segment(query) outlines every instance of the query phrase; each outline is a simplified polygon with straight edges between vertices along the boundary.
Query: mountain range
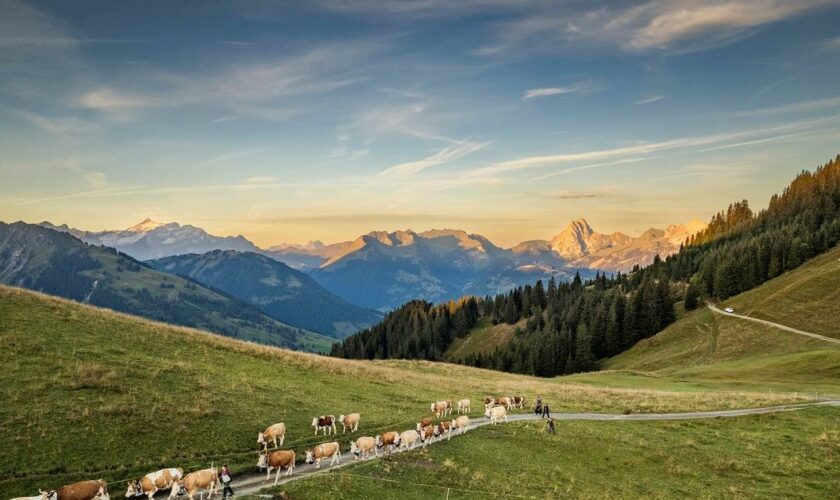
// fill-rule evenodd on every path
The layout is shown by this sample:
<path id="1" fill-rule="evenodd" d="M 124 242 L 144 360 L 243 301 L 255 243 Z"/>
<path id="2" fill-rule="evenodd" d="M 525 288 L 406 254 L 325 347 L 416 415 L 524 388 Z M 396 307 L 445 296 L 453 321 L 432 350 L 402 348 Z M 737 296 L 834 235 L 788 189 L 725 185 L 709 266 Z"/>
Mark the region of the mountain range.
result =
<path id="1" fill-rule="evenodd" d="M 86 244 L 71 235 L 36 225 L 21 223 L 7 224 L 0 222 L 0 283 L 29 289 L 177 325 L 194 327 L 246 340 L 295 349 L 323 351 L 328 348 L 332 339 L 290 326 L 269 316 L 252 305 L 218 290 L 209 288 L 191 280 L 157 271 L 127 255 L 110 248 Z"/>
<path id="2" fill-rule="evenodd" d="M 324 288 L 310 276 L 266 256 L 251 252 L 240 252 L 232 250 L 215 250 L 202 254 L 191 254 L 167 257 L 146 262 L 152 267 L 160 271 L 184 276 L 239 298 L 255 306 L 269 315 L 283 322 L 340 339 L 360 329 L 368 327 L 382 319 L 375 311 L 348 303 Z"/>
<path id="3" fill-rule="evenodd" d="M 453 229 L 432 230 L 418 233 L 410 230 L 390 232 L 374 231 L 350 241 L 328 244 L 316 241 L 301 245 L 284 244 L 262 249 L 242 236 L 230 237 L 213 236 L 199 227 L 174 223 L 161 224 L 148 219 L 125 230 L 92 232 L 44 223 L 45 227 L 67 232 L 88 243 L 112 247 L 142 261 L 187 254 L 202 254 L 214 250 L 230 250 L 263 255 L 309 275 L 319 284 L 344 301 L 366 308 L 387 311 L 412 299 L 420 298 L 433 301 L 443 301 L 469 294 L 484 295 L 499 293 L 519 285 L 554 276 L 562 281 L 579 273 L 584 277 L 594 275 L 596 271 L 627 272 L 637 265 L 644 265 L 652 261 L 655 255 L 665 256 L 677 251 L 686 238 L 705 227 L 704 223 L 694 221 L 661 229 L 649 229 L 636 238 L 620 233 L 605 234 L 594 231 L 585 219 L 574 220 L 566 228 L 551 239 L 526 241 L 508 249 L 499 247 L 483 236 Z M 213 282 L 222 290 L 240 289 L 238 285 L 221 286 L 221 276 L 215 276 Z"/>

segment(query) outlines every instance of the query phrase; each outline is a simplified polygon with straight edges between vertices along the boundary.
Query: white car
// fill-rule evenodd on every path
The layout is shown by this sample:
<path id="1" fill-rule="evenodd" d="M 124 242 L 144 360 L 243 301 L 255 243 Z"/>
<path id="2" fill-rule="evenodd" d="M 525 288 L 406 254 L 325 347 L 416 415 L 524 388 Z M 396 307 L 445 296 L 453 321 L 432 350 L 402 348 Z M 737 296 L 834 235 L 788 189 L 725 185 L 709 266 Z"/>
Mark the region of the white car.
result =
<path id="1" fill-rule="evenodd" d="M 734 313 L 734 309 L 731 307 L 727 307 L 723 310 L 727 313 Z"/>

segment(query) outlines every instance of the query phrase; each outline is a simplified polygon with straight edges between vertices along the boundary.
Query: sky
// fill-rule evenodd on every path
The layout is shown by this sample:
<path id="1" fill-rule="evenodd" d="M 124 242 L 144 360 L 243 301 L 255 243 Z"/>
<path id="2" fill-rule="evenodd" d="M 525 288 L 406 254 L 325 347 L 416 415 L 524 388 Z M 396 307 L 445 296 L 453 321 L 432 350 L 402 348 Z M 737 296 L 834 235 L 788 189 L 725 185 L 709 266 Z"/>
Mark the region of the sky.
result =
<path id="1" fill-rule="evenodd" d="M 373 230 L 456 228 L 484 235 L 503 247 L 528 239 L 547 239 L 581 216 L 598 231 L 637 234 L 646 229 L 708 217 L 733 201 L 747 199 L 758 209 L 803 169 L 814 169 L 840 152 L 840 0 L 590 1 L 492 0 L 141 2 L 0 0 L 0 220 L 63 223 L 90 230 L 126 228 L 146 218 L 197 225 L 220 236 L 242 234 L 262 246 L 291 242 L 348 240 Z"/>

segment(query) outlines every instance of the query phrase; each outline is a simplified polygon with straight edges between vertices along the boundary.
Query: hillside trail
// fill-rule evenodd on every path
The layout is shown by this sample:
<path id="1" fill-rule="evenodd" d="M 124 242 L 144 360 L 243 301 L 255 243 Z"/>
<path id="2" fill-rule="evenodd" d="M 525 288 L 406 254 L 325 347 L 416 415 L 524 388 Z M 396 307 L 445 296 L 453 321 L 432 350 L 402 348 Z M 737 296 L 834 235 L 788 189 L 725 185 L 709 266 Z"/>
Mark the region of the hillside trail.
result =
<path id="1" fill-rule="evenodd" d="M 840 399 L 815 402 L 755 408 L 695 412 L 636 414 L 615 414 L 586 412 L 580 413 L 555 413 L 551 415 L 557 421 L 561 420 L 572 421 L 662 421 L 724 418 L 795 411 L 807 408 L 823 406 L 840 407 Z M 385 457 L 384 453 L 366 460 L 355 460 L 353 455 L 346 451 L 342 453 L 340 464 L 328 467 L 329 459 L 325 459 L 320 469 L 315 468 L 314 464 L 300 464 L 295 467 L 293 475 L 284 477 L 285 471 L 281 473 L 277 486 L 325 472 L 337 470 L 356 464 Z M 267 481 L 265 472 L 250 474 L 237 474 L 232 484 L 237 496 L 256 495 L 262 490 L 274 486 L 275 470 Z M 540 416 L 530 413 L 508 414 L 508 422 L 543 421 Z M 491 425 L 490 421 L 482 416 L 472 418 L 466 433 L 483 426 Z M 350 435 L 342 435 L 336 438 L 343 449 L 347 450 L 349 441 L 364 435 L 364 430 Z M 404 449 L 393 451 L 394 454 L 421 450 L 423 446 L 419 445 L 411 450 Z M 444 438 L 431 441 L 430 446 L 437 445 L 442 442 L 447 442 Z M 155 498 L 167 498 L 169 491 L 158 494 Z M 451 439 L 458 439 L 464 434 L 453 434 Z"/>
<path id="2" fill-rule="evenodd" d="M 708 308 L 715 313 L 758 323 L 784 330 L 789 332 L 813 338 L 840 345 L 840 339 L 837 339 L 797 329 L 769 321 L 739 314 L 734 313 L 730 313 L 720 309 L 711 303 L 707 303 Z"/>

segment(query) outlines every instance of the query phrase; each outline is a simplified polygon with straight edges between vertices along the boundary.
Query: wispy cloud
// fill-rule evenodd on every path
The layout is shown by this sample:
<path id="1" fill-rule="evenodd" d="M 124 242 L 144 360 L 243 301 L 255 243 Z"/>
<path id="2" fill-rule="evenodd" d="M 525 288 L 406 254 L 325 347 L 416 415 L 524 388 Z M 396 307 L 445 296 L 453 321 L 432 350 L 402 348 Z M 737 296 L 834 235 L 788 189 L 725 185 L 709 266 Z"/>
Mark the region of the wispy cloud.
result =
<path id="1" fill-rule="evenodd" d="M 826 49 L 831 50 L 835 50 L 840 49 L 840 36 L 837 36 L 824 41 L 822 45 Z"/>
<path id="2" fill-rule="evenodd" d="M 794 2 L 785 0 L 716 0 L 701 2 L 690 0 L 651 0 L 626 6 L 592 7 L 584 2 L 583 8 L 567 7 L 559 9 L 553 4 L 535 6 L 515 20 L 500 24 L 496 41 L 482 47 L 478 52 L 489 55 L 528 45 L 540 51 L 559 47 L 606 46 L 629 52 L 690 52 L 726 45 L 751 34 L 762 26 L 798 15 L 836 2 L 832 0 L 814 0 Z"/>
<path id="3" fill-rule="evenodd" d="M 22 110 L 15 110 L 15 114 L 37 128 L 56 135 L 64 137 L 70 137 L 85 134 L 91 134 L 99 131 L 98 127 L 84 120 L 73 117 L 53 117 Z"/>
<path id="4" fill-rule="evenodd" d="M 381 175 L 410 175 L 418 173 L 428 168 L 437 166 L 457 160 L 482 149 L 490 144 L 488 141 L 483 143 L 468 141 L 459 141 L 427 157 L 420 160 L 398 164 L 388 168 L 381 173 Z"/>
<path id="5" fill-rule="evenodd" d="M 590 82 L 583 82 L 568 86 L 551 87 L 541 88 L 537 88 L 528 90 L 522 95 L 522 100 L 527 100 L 539 97 L 553 96 L 577 93 L 582 93 L 589 92 L 595 89 L 595 85 Z"/>
<path id="6" fill-rule="evenodd" d="M 202 165 L 206 166 L 219 163 L 228 162 L 226 161 L 257 155 L 265 151 L 268 148 L 262 147 L 256 148 L 246 148 L 228 152 L 209 159 L 201 163 Z"/>
<path id="7" fill-rule="evenodd" d="M 650 104 L 661 101 L 662 100 L 666 98 L 666 96 L 664 95 L 654 95 L 656 96 L 652 96 L 640 99 L 634 102 L 634 104 L 639 105 Z"/>
<path id="8" fill-rule="evenodd" d="M 840 106 L 840 96 L 821 99 L 802 101 L 775 106 L 752 109 L 750 110 L 738 111 L 731 113 L 734 116 L 747 117 L 776 115 L 792 113 L 798 113 L 810 111 L 821 110 Z"/>

